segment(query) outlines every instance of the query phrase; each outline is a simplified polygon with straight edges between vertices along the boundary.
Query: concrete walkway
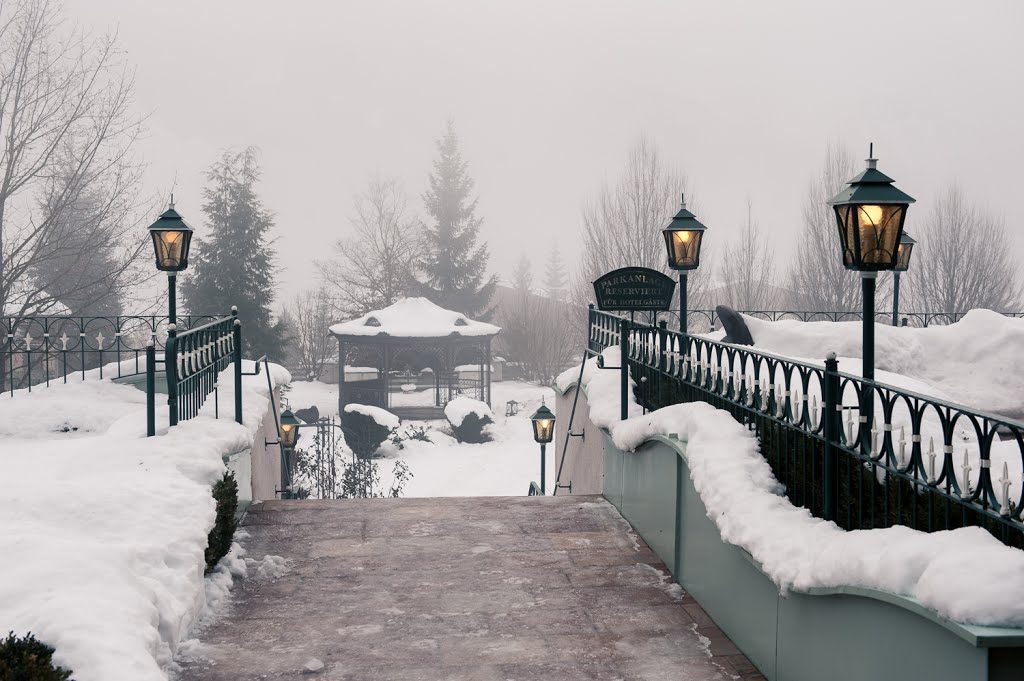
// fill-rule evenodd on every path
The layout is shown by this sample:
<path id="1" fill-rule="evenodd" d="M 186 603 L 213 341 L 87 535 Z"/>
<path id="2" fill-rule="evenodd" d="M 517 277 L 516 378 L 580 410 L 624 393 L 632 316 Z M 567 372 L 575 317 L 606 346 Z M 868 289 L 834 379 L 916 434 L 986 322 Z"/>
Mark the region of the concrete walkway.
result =
<path id="1" fill-rule="evenodd" d="M 599 497 L 559 497 L 467 498 L 328 501 L 272 501 L 253 506 L 243 524 L 252 537 L 244 542 L 251 559 L 275 554 L 290 559 L 287 573 L 275 579 L 252 576 L 240 582 L 220 617 L 199 634 L 202 645 L 188 650 L 193 659 L 181 659 L 180 681 L 316 678 L 361 681 L 551 681 L 764 679 L 697 605 L 668 580 L 664 565 L 634 534 L 612 506 Z"/>

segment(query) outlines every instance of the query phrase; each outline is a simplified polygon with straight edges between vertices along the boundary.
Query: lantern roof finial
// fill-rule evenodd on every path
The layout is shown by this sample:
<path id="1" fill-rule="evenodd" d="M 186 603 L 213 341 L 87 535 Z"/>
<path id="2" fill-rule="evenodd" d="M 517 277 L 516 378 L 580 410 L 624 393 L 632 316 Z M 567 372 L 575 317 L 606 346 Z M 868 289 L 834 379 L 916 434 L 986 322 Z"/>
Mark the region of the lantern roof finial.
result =
<path id="1" fill-rule="evenodd" d="M 877 165 L 877 160 L 874 156 L 873 151 L 873 141 L 869 145 L 869 157 L 866 161 L 868 169 L 876 169 Z"/>

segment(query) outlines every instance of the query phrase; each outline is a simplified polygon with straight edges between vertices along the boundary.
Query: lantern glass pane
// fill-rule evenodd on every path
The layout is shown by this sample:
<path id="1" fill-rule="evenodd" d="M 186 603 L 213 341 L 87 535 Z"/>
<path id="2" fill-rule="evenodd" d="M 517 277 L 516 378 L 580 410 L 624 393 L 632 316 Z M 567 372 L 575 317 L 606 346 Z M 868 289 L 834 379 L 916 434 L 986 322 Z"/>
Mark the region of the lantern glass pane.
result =
<path id="1" fill-rule="evenodd" d="M 186 241 L 184 231 L 169 230 L 167 231 L 154 231 L 153 236 L 158 268 L 176 269 L 180 266 Z"/>
<path id="2" fill-rule="evenodd" d="M 898 244 L 897 257 L 897 263 L 894 269 L 901 272 L 908 270 L 913 244 L 903 243 Z"/>
<path id="3" fill-rule="evenodd" d="M 281 444 L 286 447 L 291 447 L 295 444 L 297 432 L 297 428 L 290 424 L 281 424 Z"/>
<path id="4" fill-rule="evenodd" d="M 679 269 L 696 269 L 699 264 L 700 243 L 702 236 L 702 230 L 679 230 L 668 232 L 670 268 Z"/>
<path id="5" fill-rule="evenodd" d="M 533 421 L 534 431 L 534 436 L 537 443 L 550 443 L 553 438 L 554 419 L 538 419 Z"/>
<path id="6" fill-rule="evenodd" d="M 850 218 L 854 213 L 853 207 L 848 205 L 841 205 L 835 207 L 841 245 L 843 262 L 844 266 L 848 268 L 852 267 L 854 263 L 853 251 L 855 242 L 855 225 Z"/>
<path id="7" fill-rule="evenodd" d="M 873 268 L 885 269 L 892 268 L 898 244 L 899 233 L 905 205 L 857 205 L 856 210 L 860 258 L 863 265 Z"/>

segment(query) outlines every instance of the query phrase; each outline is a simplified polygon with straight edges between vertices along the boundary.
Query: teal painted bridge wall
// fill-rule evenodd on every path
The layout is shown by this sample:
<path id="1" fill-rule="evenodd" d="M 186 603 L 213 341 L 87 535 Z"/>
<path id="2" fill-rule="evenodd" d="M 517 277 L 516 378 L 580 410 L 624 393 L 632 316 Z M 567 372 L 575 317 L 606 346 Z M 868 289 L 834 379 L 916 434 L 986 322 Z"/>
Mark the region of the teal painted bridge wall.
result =
<path id="1" fill-rule="evenodd" d="M 745 551 L 722 541 L 690 479 L 684 443 L 658 435 L 635 452 L 619 452 L 605 432 L 603 493 L 670 569 L 676 579 L 769 680 L 776 681 L 918 681 L 1004 681 L 1024 679 L 1024 631 L 960 625 L 941 618 L 911 600 L 898 596 L 856 588 L 779 595 L 777 588 Z"/>

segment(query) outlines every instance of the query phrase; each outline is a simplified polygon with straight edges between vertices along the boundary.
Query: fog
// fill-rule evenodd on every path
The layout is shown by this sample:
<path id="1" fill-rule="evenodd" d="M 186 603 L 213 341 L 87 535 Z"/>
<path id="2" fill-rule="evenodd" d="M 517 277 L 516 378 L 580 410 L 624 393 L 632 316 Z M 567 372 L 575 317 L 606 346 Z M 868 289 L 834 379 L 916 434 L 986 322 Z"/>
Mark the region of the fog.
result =
<path id="1" fill-rule="evenodd" d="M 830 141 L 839 140 L 863 157 L 873 141 L 880 168 L 920 202 L 908 215 L 909 232 L 934 194 L 956 178 L 970 196 L 1006 217 L 1024 257 L 1019 231 L 1024 109 L 1024 4 L 1018 1 L 960 2 L 594 2 L 327 2 L 68 0 L 69 17 L 96 30 L 116 29 L 136 74 L 138 109 L 150 115 L 141 151 L 150 165 L 147 180 L 153 191 L 174 189 L 179 210 L 200 229 L 202 173 L 222 148 L 255 145 L 262 149 L 262 198 L 276 213 L 280 301 L 317 282 L 311 260 L 348 229 L 353 197 L 375 172 L 400 177 L 417 208 L 446 119 L 454 118 L 479 198 L 481 237 L 491 244 L 491 269 L 506 278 L 522 252 L 542 253 L 541 243 L 554 235 L 568 258 L 578 251 L 581 204 L 622 168 L 629 146 L 645 134 L 691 181 L 713 249 L 738 230 L 750 198 L 757 221 L 775 238 L 777 257 L 785 263 L 797 236 L 803 197 Z"/>

